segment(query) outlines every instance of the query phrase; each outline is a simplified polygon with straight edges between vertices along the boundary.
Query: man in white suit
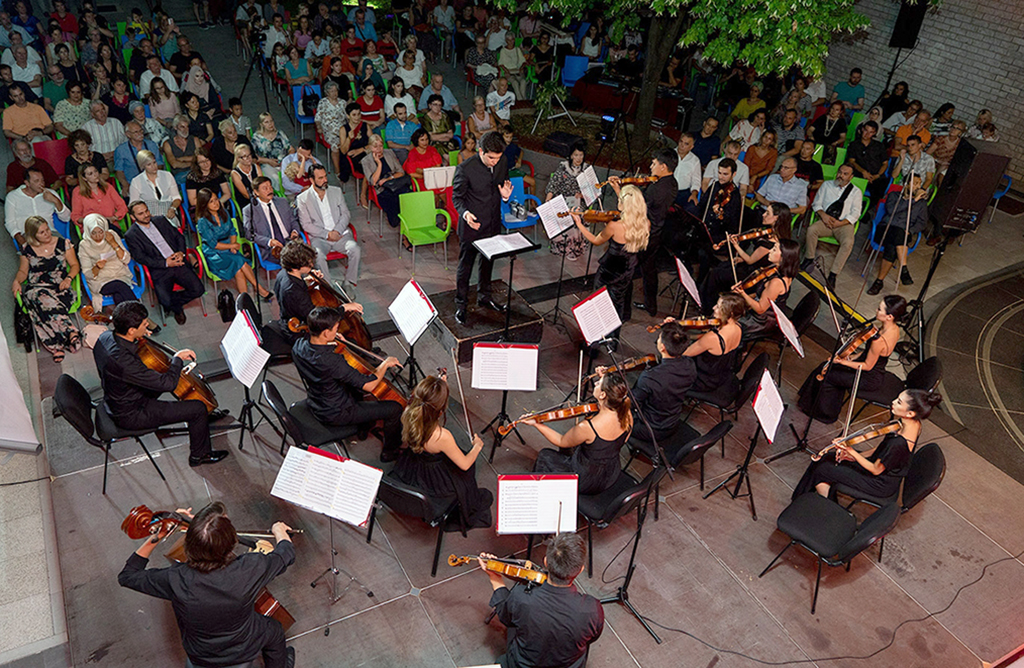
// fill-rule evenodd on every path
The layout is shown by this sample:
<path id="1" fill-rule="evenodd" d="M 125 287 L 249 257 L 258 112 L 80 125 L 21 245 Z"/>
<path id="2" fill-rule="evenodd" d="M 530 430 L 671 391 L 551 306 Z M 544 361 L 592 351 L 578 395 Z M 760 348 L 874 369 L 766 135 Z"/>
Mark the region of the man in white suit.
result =
<path id="1" fill-rule="evenodd" d="M 293 211 L 286 198 L 274 197 L 273 185 L 269 178 L 260 176 L 253 181 L 253 186 L 256 196 L 243 210 L 243 224 L 246 235 L 258 246 L 263 260 L 271 259 L 271 248 L 282 248 L 289 240 L 301 238 L 301 229 Z"/>
<path id="2" fill-rule="evenodd" d="M 330 276 L 327 260 L 328 252 L 342 252 L 348 256 L 348 266 L 344 280 L 346 291 L 351 292 L 357 285 L 361 250 L 349 227 L 350 215 L 340 187 L 328 185 L 328 176 L 326 168 L 321 164 L 312 165 L 312 186 L 301 193 L 296 199 L 299 221 L 311 244 L 317 251 L 317 267 L 326 278 Z"/>

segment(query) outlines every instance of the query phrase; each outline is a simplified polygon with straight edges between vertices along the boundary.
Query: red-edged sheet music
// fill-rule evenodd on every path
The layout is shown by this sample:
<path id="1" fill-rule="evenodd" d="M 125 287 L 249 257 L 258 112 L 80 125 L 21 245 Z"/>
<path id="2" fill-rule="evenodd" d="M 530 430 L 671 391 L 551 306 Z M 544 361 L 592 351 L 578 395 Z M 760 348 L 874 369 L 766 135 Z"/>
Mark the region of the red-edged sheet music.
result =
<path id="1" fill-rule="evenodd" d="M 288 451 L 271 491 L 271 495 L 294 504 L 356 526 L 366 526 L 373 505 L 383 472 L 379 469 L 315 448 L 304 450 L 298 447 L 292 447 Z"/>
<path id="2" fill-rule="evenodd" d="M 584 299 L 572 308 L 573 313 L 582 334 L 588 345 L 603 338 L 620 327 L 622 323 L 609 294 L 605 286 Z"/>
<path id="3" fill-rule="evenodd" d="M 436 309 L 427 295 L 414 280 L 410 280 L 405 285 L 388 308 L 388 312 L 402 335 L 410 345 L 414 345 L 437 315 Z"/>
<path id="4" fill-rule="evenodd" d="M 498 511 L 497 534 L 549 534 L 576 530 L 576 523 L 578 488 L 578 477 L 574 474 L 520 474 L 520 475 L 498 475 L 497 499 Z"/>
<path id="5" fill-rule="evenodd" d="M 471 386 L 476 389 L 495 390 L 535 391 L 537 387 L 537 376 L 539 356 L 539 345 L 533 344 L 475 343 L 473 349 Z"/>

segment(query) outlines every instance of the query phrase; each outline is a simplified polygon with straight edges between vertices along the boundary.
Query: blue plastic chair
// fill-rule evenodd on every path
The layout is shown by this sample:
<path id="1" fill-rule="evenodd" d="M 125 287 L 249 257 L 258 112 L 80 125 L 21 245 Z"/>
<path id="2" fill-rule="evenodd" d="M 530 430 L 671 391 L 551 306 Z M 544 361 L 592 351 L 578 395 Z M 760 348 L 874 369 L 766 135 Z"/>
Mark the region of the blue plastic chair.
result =
<path id="1" fill-rule="evenodd" d="M 70 236 L 70 221 L 66 222 L 61 220 L 56 213 L 52 213 L 52 230 L 69 241 L 73 241 Z"/>
<path id="2" fill-rule="evenodd" d="M 990 224 L 993 217 L 994 217 L 994 213 L 998 205 L 999 200 L 1007 193 L 1012 186 L 1012 179 L 1008 174 L 1004 174 L 1001 178 L 1005 181 L 1005 185 L 999 190 L 993 194 L 992 199 L 996 201 L 992 206 L 992 208 L 989 219 Z"/>
<path id="3" fill-rule="evenodd" d="M 510 231 L 522 229 L 528 227 L 533 227 L 534 237 L 536 243 L 536 226 L 539 220 L 539 215 L 535 212 L 528 212 L 526 221 L 511 221 L 507 218 L 511 213 L 511 208 L 508 203 L 503 201 L 501 205 L 501 218 L 503 228 Z M 522 177 L 514 177 L 510 179 L 513 186 L 513 190 L 509 200 L 510 202 L 514 200 L 519 202 L 525 206 L 528 201 L 533 201 L 538 207 L 542 202 L 538 198 L 525 192 Z"/>
<path id="4" fill-rule="evenodd" d="M 869 239 L 872 248 L 877 252 L 882 252 L 882 246 L 875 241 L 875 236 L 878 226 L 885 223 L 885 212 L 886 214 L 885 200 L 884 199 L 879 202 L 875 216 L 872 223 Z M 913 244 L 908 247 L 908 254 L 913 252 L 919 244 L 922 236 L 919 231 Z M 894 219 L 893 226 L 902 227 Z"/>
<path id="5" fill-rule="evenodd" d="M 141 301 L 147 287 L 145 278 L 145 274 L 140 266 L 132 259 L 129 263 L 129 267 L 135 279 L 136 285 L 132 285 L 131 288 L 136 298 Z M 85 296 L 91 303 L 92 295 L 86 280 L 82 280 L 81 285 L 84 290 Z M 108 295 L 103 295 L 102 306 L 110 306 L 114 305 L 113 297 Z"/>
<path id="6" fill-rule="evenodd" d="M 589 58 L 582 56 L 567 56 L 561 74 L 562 85 L 569 89 L 571 89 L 577 81 L 585 75 L 589 67 Z"/>
<path id="7" fill-rule="evenodd" d="M 305 84 L 303 85 L 295 85 L 291 87 L 294 118 L 299 125 L 304 139 L 304 134 L 305 126 L 314 125 L 315 117 L 304 115 L 300 113 L 300 104 L 302 96 L 306 91 L 314 92 L 317 96 L 321 96 L 321 88 L 319 84 Z"/>

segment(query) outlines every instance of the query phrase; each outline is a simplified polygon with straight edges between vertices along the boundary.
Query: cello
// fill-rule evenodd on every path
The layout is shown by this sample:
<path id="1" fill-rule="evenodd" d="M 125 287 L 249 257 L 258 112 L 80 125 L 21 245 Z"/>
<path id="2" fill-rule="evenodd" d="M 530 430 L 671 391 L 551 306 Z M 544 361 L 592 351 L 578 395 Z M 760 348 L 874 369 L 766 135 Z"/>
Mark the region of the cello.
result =
<path id="1" fill-rule="evenodd" d="M 329 281 L 316 273 L 310 272 L 304 278 L 310 298 L 315 307 L 323 307 L 342 308 L 345 304 L 353 302 L 348 297 L 333 287 Z M 362 348 L 370 350 L 373 346 L 373 341 L 361 314 L 346 309 L 338 332 Z"/>
<path id="2" fill-rule="evenodd" d="M 196 367 L 196 362 L 185 364 L 180 374 L 177 385 L 172 393 L 179 401 L 196 400 L 203 402 L 209 414 L 218 409 L 217 400 L 211 388 Z M 161 374 L 166 373 L 170 370 L 173 358 L 177 351 L 148 337 L 143 337 L 137 340 L 137 352 L 142 362 L 149 368 Z M 92 323 L 110 324 L 110 316 L 100 313 L 95 313 L 91 305 L 87 304 L 80 308 L 79 313 L 84 321 Z"/>

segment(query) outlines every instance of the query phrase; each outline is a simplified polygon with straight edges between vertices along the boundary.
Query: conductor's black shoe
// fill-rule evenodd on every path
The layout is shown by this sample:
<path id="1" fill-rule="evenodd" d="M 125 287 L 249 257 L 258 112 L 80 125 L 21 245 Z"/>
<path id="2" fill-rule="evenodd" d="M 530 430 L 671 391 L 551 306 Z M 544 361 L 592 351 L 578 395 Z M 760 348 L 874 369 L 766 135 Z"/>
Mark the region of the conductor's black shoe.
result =
<path id="1" fill-rule="evenodd" d="M 295 647 L 286 647 L 286 659 L 285 668 L 294 668 L 295 662 Z"/>
<path id="2" fill-rule="evenodd" d="M 231 417 L 229 412 L 224 409 L 217 409 L 209 413 L 208 420 L 211 422 L 217 421 L 223 419 Z"/>
<path id="3" fill-rule="evenodd" d="M 455 318 L 457 322 L 461 325 L 465 325 L 467 321 L 467 313 L 464 307 L 456 310 L 455 314 Z"/>
<path id="4" fill-rule="evenodd" d="M 640 301 L 635 301 L 632 305 L 633 309 L 642 310 L 646 312 L 653 317 L 657 317 L 657 311 L 652 312 L 652 311 L 648 309 L 645 303 Z"/>
<path id="5" fill-rule="evenodd" d="M 903 266 L 900 277 L 900 281 L 902 285 L 913 285 L 914 282 L 907 268 Z"/>
<path id="6" fill-rule="evenodd" d="M 490 299 L 486 299 L 478 302 L 479 306 L 495 311 L 499 313 L 504 313 L 506 309 L 505 305 L 499 304 Z"/>
<path id="7" fill-rule="evenodd" d="M 868 295 L 876 295 L 880 293 L 884 286 L 884 282 L 880 279 L 876 279 L 868 289 L 867 292 Z"/>
<path id="8" fill-rule="evenodd" d="M 230 453 L 226 450 L 212 450 L 204 456 L 198 457 L 189 457 L 189 466 L 194 468 L 204 464 L 209 464 L 216 463 L 226 458 Z"/>
<path id="9" fill-rule="evenodd" d="M 178 325 L 184 325 L 186 321 L 186 316 L 183 310 L 174 313 L 174 318 Z"/>

